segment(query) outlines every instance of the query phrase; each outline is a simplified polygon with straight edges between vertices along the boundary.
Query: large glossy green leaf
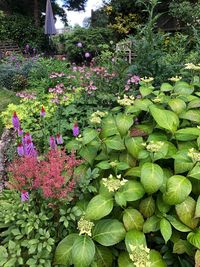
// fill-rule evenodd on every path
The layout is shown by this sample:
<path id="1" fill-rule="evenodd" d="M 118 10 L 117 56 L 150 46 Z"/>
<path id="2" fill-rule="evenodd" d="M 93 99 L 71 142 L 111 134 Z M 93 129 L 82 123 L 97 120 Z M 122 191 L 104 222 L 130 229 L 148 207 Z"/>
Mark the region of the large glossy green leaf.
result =
<path id="1" fill-rule="evenodd" d="M 184 150 L 179 150 L 177 154 L 172 157 L 175 159 L 174 164 L 175 173 L 178 174 L 183 173 L 187 171 L 189 171 L 193 168 L 194 164 L 188 156 L 188 149 L 182 149 Z"/>
<path id="2" fill-rule="evenodd" d="M 183 95 L 191 95 L 193 93 L 194 89 L 194 87 L 186 82 L 182 81 L 178 81 L 175 85 L 174 87 L 174 91 L 176 94 Z"/>
<path id="3" fill-rule="evenodd" d="M 191 170 L 188 174 L 188 176 L 196 179 L 200 180 L 200 164 L 198 161 L 197 163 Z"/>
<path id="4" fill-rule="evenodd" d="M 182 222 L 186 225 L 192 229 L 195 229 L 197 226 L 199 222 L 199 220 L 198 218 L 194 218 L 195 212 L 196 202 L 192 197 L 188 196 L 185 201 L 180 204 L 176 205 L 175 210 L 176 208 L 176 212 L 181 222 Z"/>
<path id="5" fill-rule="evenodd" d="M 199 196 L 196 203 L 195 210 L 195 216 L 193 217 L 198 218 L 200 217 L 200 196 Z"/>
<path id="6" fill-rule="evenodd" d="M 124 184 L 119 190 L 119 192 L 123 194 L 127 202 L 128 201 L 135 201 L 142 198 L 144 196 L 145 192 L 145 191 L 141 183 L 135 180 L 131 181 L 130 180 Z"/>
<path id="7" fill-rule="evenodd" d="M 124 176 L 136 177 L 140 177 L 141 175 L 141 167 L 139 166 L 135 167 L 133 167 L 126 172 Z"/>
<path id="8" fill-rule="evenodd" d="M 163 201 L 162 195 L 160 192 L 158 195 L 157 193 L 156 205 L 160 213 L 161 212 L 163 214 L 165 214 L 170 210 L 171 206 L 167 204 Z"/>
<path id="9" fill-rule="evenodd" d="M 163 237 L 165 241 L 166 244 L 171 237 L 172 235 L 172 229 L 171 225 L 167 219 L 163 218 L 162 218 L 160 222 L 160 230 Z"/>
<path id="10" fill-rule="evenodd" d="M 163 182 L 163 173 L 162 169 L 159 165 L 152 163 L 144 163 L 141 169 L 141 182 L 146 192 L 150 194 L 154 193 L 159 190 Z"/>
<path id="11" fill-rule="evenodd" d="M 146 233 L 155 232 L 159 230 L 160 228 L 160 218 L 158 218 L 158 217 L 154 215 L 148 218 L 147 219 L 144 224 L 143 227 L 143 232 Z"/>
<path id="12" fill-rule="evenodd" d="M 200 231 L 199 228 L 197 232 L 192 232 L 188 234 L 187 239 L 189 242 L 191 244 L 197 248 L 198 249 L 200 249 Z"/>
<path id="13" fill-rule="evenodd" d="M 102 195 L 98 195 L 94 197 L 93 197 L 90 201 L 88 205 L 86 210 L 85 217 L 90 220 L 98 220 L 104 217 L 110 213 L 112 211 L 113 207 L 113 199 L 108 197 L 106 197 Z"/>
<path id="14" fill-rule="evenodd" d="M 173 90 L 173 86 L 171 84 L 167 83 L 162 83 L 161 87 L 160 88 L 161 91 L 163 92 L 167 92 Z"/>
<path id="15" fill-rule="evenodd" d="M 164 202 L 165 202 L 170 205 L 174 205 L 182 203 L 189 195 L 191 193 L 192 187 L 191 183 L 186 177 L 179 175 L 174 175 L 167 180 L 167 190 L 165 194 L 164 192 L 163 198 Z"/>
<path id="16" fill-rule="evenodd" d="M 91 238 L 87 236 L 88 235 L 82 236 L 81 235 L 77 237 L 73 245 L 72 250 L 72 261 L 74 265 L 74 267 L 89 267 L 92 262 L 94 258 L 95 254 L 95 245 Z"/>
<path id="17" fill-rule="evenodd" d="M 115 219 L 105 219 L 98 221 L 94 228 L 93 233 L 93 239 L 100 244 L 104 246 L 112 246 L 118 243 L 124 239 L 125 237 L 126 231 L 122 223 Z"/>
<path id="18" fill-rule="evenodd" d="M 123 252 L 121 253 L 120 254 L 118 260 L 118 267 L 134 267 L 133 263 L 130 258 L 128 253 L 127 252 Z"/>
<path id="19" fill-rule="evenodd" d="M 121 135 L 122 136 L 126 135 L 128 132 L 128 131 L 133 124 L 133 117 L 134 116 L 130 115 L 119 113 L 118 115 L 117 113 L 116 119 L 116 123 L 118 130 Z"/>
<path id="20" fill-rule="evenodd" d="M 188 103 L 188 107 L 186 108 L 190 109 L 195 108 L 199 108 L 200 106 L 200 98 L 196 99 L 195 99 L 191 101 Z"/>
<path id="21" fill-rule="evenodd" d="M 200 111 L 198 110 L 190 110 L 185 112 L 184 112 L 179 115 L 180 118 L 188 120 L 194 122 L 200 123 Z"/>
<path id="22" fill-rule="evenodd" d="M 144 219 L 142 215 L 137 209 L 129 208 L 125 210 L 123 216 L 123 222 L 125 227 L 127 231 L 134 229 L 138 230 L 142 230 L 143 228 Z"/>
<path id="23" fill-rule="evenodd" d="M 141 97 L 144 97 L 152 93 L 154 88 L 155 87 L 149 86 L 140 86 L 139 90 L 141 95 L 143 96 Z"/>
<path id="24" fill-rule="evenodd" d="M 177 129 L 179 125 L 179 120 L 177 115 L 173 112 L 168 110 L 164 110 L 159 108 L 155 105 L 152 105 L 148 108 L 150 108 L 150 111 L 153 117 L 156 122 L 160 127 L 170 131 L 171 132 L 175 132 Z"/>
<path id="25" fill-rule="evenodd" d="M 97 148 L 93 146 L 88 145 L 88 146 L 83 147 L 80 151 L 79 153 L 81 157 L 87 161 L 90 165 L 92 165 L 95 158 L 97 154 Z"/>
<path id="26" fill-rule="evenodd" d="M 134 106 L 138 108 L 139 110 L 148 111 L 149 104 L 150 106 L 152 103 L 149 99 L 145 98 L 141 99 L 143 98 L 139 99 L 136 99 L 134 103 Z"/>
<path id="27" fill-rule="evenodd" d="M 108 116 L 102 120 L 102 126 L 101 137 L 104 138 L 117 134 L 119 134 L 115 121 L 115 120 L 112 115 L 110 115 Z"/>
<path id="28" fill-rule="evenodd" d="M 181 232 L 190 232 L 191 230 L 190 228 L 182 223 L 176 218 L 174 216 L 168 215 L 166 217 L 175 229 Z"/>
<path id="29" fill-rule="evenodd" d="M 183 254 L 186 253 L 191 256 L 193 255 L 193 246 L 186 240 L 179 239 L 178 241 L 174 243 L 173 249 L 173 253 L 179 254 Z"/>
<path id="30" fill-rule="evenodd" d="M 189 128 L 184 128 L 176 131 L 175 136 L 177 140 L 182 141 L 188 141 L 197 139 L 197 138 L 200 134 L 200 129 L 196 127 L 187 127 Z"/>
<path id="31" fill-rule="evenodd" d="M 78 234 L 71 234 L 66 237 L 60 242 L 59 243 L 56 249 L 54 259 L 54 263 L 56 264 L 60 264 L 64 265 L 69 266 L 72 264 L 72 256 L 71 254 L 73 245 L 75 241 L 79 236 Z"/>
<path id="32" fill-rule="evenodd" d="M 112 266 L 113 258 L 111 251 L 107 248 L 99 245 L 96 245 L 96 251 L 95 255 L 94 262 L 91 266 L 91 267 L 95 266 L 93 267 L 110 267 Z"/>
<path id="33" fill-rule="evenodd" d="M 88 128 L 89 129 L 85 129 L 83 132 L 83 144 L 85 145 L 89 143 L 93 140 L 98 136 L 98 132 L 96 130 Z"/>
<path id="34" fill-rule="evenodd" d="M 168 103 L 168 104 L 172 110 L 173 111 L 178 114 L 179 114 L 185 110 L 186 108 L 186 104 L 182 99 L 178 99 L 178 98 L 176 99 L 171 99 Z"/>
<path id="35" fill-rule="evenodd" d="M 115 136 L 108 138 L 104 141 L 107 147 L 114 150 L 124 150 L 125 148 L 124 143 L 120 136 L 121 135 L 115 135 Z"/>
<path id="36" fill-rule="evenodd" d="M 125 244 L 128 252 L 129 252 L 130 254 L 131 250 L 130 246 L 137 246 L 142 245 L 146 246 L 146 239 L 144 233 L 141 231 L 139 231 L 134 229 L 132 230 L 131 230 L 126 233 L 125 240 Z"/>
<path id="37" fill-rule="evenodd" d="M 167 266 L 165 262 L 158 251 L 154 250 L 150 250 L 150 263 L 151 261 L 150 267 L 167 267 Z"/>
<path id="38" fill-rule="evenodd" d="M 154 214 L 155 210 L 155 202 L 152 196 L 150 196 L 148 197 L 144 199 L 143 198 L 139 205 L 139 209 L 140 211 L 143 215 L 143 216 L 147 218 L 152 216 Z"/>
<path id="39" fill-rule="evenodd" d="M 144 149 L 143 145 L 142 147 L 143 139 L 142 137 L 126 137 L 125 142 L 126 147 L 128 151 L 133 157 L 137 159 L 140 151 Z"/>

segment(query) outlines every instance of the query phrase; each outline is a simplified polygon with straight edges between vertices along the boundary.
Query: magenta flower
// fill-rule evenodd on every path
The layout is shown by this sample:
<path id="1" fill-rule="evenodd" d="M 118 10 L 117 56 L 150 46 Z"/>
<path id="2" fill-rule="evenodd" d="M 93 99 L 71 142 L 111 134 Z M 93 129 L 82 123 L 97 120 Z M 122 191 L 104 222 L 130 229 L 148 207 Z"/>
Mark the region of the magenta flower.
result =
<path id="1" fill-rule="evenodd" d="M 13 126 L 15 129 L 19 129 L 20 127 L 20 122 L 18 117 L 16 113 L 17 112 L 14 112 L 12 118 L 12 122 Z"/>
<path id="2" fill-rule="evenodd" d="M 136 75 L 135 75 L 131 77 L 131 82 L 137 84 L 140 82 L 140 77 Z"/>
<path id="3" fill-rule="evenodd" d="M 24 138 L 27 143 L 28 140 L 32 141 L 32 138 L 29 132 L 26 133 Z"/>
<path id="4" fill-rule="evenodd" d="M 21 202 L 24 202 L 29 201 L 29 197 L 30 199 L 29 194 L 27 191 L 22 191 L 21 194 Z"/>
<path id="5" fill-rule="evenodd" d="M 50 136 L 50 141 L 49 139 L 50 147 L 53 151 L 54 150 L 56 149 L 56 142 L 54 137 L 52 136 Z"/>
<path id="6" fill-rule="evenodd" d="M 43 105 L 40 112 L 41 117 L 45 117 L 46 113 Z"/>
<path id="7" fill-rule="evenodd" d="M 29 139 L 25 142 L 27 143 L 24 145 L 24 153 L 26 156 L 33 157 L 37 157 L 37 151 L 36 151 L 32 141 Z"/>
<path id="8" fill-rule="evenodd" d="M 73 130 L 73 136 L 76 137 L 79 135 L 79 130 L 78 123 L 74 123 Z"/>
<path id="9" fill-rule="evenodd" d="M 23 130 L 24 129 L 20 128 L 18 130 L 18 135 L 21 136 L 23 135 Z"/>
<path id="10" fill-rule="evenodd" d="M 81 42 L 78 42 L 77 45 L 77 47 L 82 48 L 83 46 Z"/>
<path id="11" fill-rule="evenodd" d="M 61 144 L 63 144 L 63 140 L 62 135 L 58 134 L 56 136 L 56 141 L 58 145 Z"/>
<path id="12" fill-rule="evenodd" d="M 90 53 L 88 52 L 85 53 L 85 58 L 89 58 L 90 57 Z"/>
<path id="13" fill-rule="evenodd" d="M 17 147 L 17 152 L 20 157 L 24 156 L 24 149 L 22 144 L 20 142 Z"/>

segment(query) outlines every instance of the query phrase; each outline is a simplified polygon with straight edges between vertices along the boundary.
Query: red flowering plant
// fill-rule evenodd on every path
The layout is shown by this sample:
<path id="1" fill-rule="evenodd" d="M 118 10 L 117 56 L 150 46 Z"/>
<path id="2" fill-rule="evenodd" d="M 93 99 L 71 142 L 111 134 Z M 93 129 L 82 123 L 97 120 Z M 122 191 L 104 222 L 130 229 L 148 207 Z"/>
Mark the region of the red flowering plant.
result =
<path id="1" fill-rule="evenodd" d="M 39 159 L 35 157 L 25 156 L 15 159 L 9 167 L 10 177 L 9 186 L 19 191 L 23 194 L 24 192 L 28 192 L 35 196 L 39 194 L 40 197 L 50 200 L 50 202 L 53 200 L 72 200 L 75 194 L 75 190 L 78 178 L 74 173 L 74 169 L 84 161 L 76 159 L 74 151 L 69 156 L 63 150 L 55 149 L 56 150 L 51 150 L 39 160 Z"/>

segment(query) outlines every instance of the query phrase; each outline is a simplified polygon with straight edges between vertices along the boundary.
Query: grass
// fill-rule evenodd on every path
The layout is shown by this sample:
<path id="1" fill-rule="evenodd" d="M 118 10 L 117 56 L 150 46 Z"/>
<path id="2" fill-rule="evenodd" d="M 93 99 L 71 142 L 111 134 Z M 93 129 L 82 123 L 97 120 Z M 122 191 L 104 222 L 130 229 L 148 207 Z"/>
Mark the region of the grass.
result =
<path id="1" fill-rule="evenodd" d="M 8 105 L 8 104 L 13 103 L 18 103 L 18 97 L 16 97 L 16 93 L 9 90 L 0 88 L 0 115 L 1 113 L 1 112 L 5 110 Z M 1 136 L 4 126 L 2 123 L 1 119 L 0 121 L 0 136 Z"/>

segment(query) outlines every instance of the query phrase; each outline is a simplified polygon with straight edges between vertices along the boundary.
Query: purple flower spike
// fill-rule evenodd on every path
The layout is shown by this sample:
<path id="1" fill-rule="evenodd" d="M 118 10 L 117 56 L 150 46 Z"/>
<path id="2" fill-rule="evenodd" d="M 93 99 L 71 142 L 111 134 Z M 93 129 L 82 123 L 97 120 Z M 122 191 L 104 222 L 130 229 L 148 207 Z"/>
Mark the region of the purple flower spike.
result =
<path id="1" fill-rule="evenodd" d="M 41 111 L 40 113 L 41 117 L 45 117 L 46 113 L 44 107 L 45 106 L 42 106 Z"/>
<path id="2" fill-rule="evenodd" d="M 12 122 L 13 126 L 15 129 L 19 129 L 20 127 L 20 122 L 18 117 L 16 113 L 17 112 L 14 112 L 12 118 Z"/>
<path id="3" fill-rule="evenodd" d="M 21 136 L 23 135 L 23 130 L 24 129 L 20 128 L 18 130 L 18 135 Z"/>
<path id="4" fill-rule="evenodd" d="M 76 137 L 79 135 L 79 130 L 78 123 L 74 123 L 73 130 L 73 136 Z"/>
<path id="5" fill-rule="evenodd" d="M 35 157 L 37 153 L 36 152 L 33 144 L 31 140 L 29 140 L 31 139 L 27 140 L 24 148 L 25 155 L 31 157 Z"/>
<path id="6" fill-rule="evenodd" d="M 58 134 L 56 136 L 56 141 L 58 145 L 61 144 L 63 144 L 63 140 L 62 135 Z"/>
<path id="7" fill-rule="evenodd" d="M 56 148 L 56 142 L 54 137 L 52 136 L 50 136 L 50 148 L 53 150 L 57 149 Z"/>
<path id="8" fill-rule="evenodd" d="M 21 194 L 21 202 L 24 202 L 29 201 L 29 197 L 30 199 L 29 194 L 27 191 L 22 191 Z"/>
<path id="9" fill-rule="evenodd" d="M 24 149 L 22 144 L 20 143 L 19 143 L 17 148 L 17 152 L 20 157 L 24 156 Z"/>

